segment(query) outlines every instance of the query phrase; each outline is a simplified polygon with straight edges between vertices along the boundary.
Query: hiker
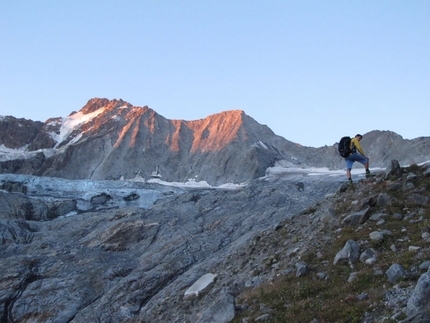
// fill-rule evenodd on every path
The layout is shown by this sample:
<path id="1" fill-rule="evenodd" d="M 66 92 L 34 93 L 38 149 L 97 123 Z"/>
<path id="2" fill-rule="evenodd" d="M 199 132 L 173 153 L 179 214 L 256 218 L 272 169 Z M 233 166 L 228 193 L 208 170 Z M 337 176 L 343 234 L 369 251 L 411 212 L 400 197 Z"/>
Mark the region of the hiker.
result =
<path id="1" fill-rule="evenodd" d="M 365 154 L 360 144 L 361 139 L 363 138 L 362 135 L 358 134 L 353 138 L 351 140 L 350 146 L 351 150 L 351 154 L 349 156 L 345 158 L 346 166 L 346 173 L 349 183 L 352 183 L 351 172 L 352 167 L 354 163 L 356 161 L 364 165 L 365 170 L 366 172 L 366 176 L 370 176 L 371 174 L 369 170 L 369 158 L 365 156 Z"/>

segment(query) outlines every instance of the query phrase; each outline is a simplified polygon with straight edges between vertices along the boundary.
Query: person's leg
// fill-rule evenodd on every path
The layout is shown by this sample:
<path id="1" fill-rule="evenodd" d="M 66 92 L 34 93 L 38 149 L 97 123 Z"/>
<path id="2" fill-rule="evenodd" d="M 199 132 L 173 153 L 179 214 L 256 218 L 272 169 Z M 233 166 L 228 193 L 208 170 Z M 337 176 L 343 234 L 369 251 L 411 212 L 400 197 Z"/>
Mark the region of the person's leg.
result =
<path id="1" fill-rule="evenodd" d="M 370 174 L 369 165 L 369 160 L 366 156 L 365 159 L 366 157 L 366 162 L 363 164 L 365 169 L 366 174 Z"/>
<path id="2" fill-rule="evenodd" d="M 352 181 L 351 175 L 351 171 L 354 161 L 354 160 L 349 159 L 349 158 L 348 156 L 345 160 L 346 164 L 346 175 L 348 180 L 351 181 Z"/>
<path id="3" fill-rule="evenodd" d="M 346 174 L 349 181 L 352 181 L 351 174 L 351 169 L 348 168 L 346 171 Z"/>
<path id="4" fill-rule="evenodd" d="M 369 158 L 361 155 L 358 155 L 356 159 L 359 162 L 364 165 L 366 175 L 370 175 L 369 164 Z"/>

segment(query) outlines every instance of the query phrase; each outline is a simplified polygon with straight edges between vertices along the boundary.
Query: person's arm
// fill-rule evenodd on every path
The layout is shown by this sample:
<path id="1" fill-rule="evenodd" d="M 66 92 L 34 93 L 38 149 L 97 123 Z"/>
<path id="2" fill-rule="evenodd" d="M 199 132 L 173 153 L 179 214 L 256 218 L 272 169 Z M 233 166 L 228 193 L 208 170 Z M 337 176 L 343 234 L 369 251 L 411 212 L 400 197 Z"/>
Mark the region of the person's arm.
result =
<path id="1" fill-rule="evenodd" d="M 365 154 L 363 150 L 359 141 L 360 140 L 358 140 L 355 138 L 352 140 L 357 150 L 358 150 L 361 155 L 365 156 Z"/>

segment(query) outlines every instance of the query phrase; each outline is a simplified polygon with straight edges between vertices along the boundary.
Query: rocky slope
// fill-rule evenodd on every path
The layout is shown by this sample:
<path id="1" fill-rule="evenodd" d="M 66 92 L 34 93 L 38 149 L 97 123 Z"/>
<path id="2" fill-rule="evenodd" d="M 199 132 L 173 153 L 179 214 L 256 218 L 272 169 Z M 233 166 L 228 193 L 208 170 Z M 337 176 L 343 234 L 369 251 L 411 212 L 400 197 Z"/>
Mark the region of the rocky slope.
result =
<path id="1" fill-rule="evenodd" d="M 215 189 L 176 188 L 147 183 L 135 183 L 126 190 L 118 186 L 94 187 L 87 182 L 72 187 L 82 187 L 74 199 L 67 194 L 60 196 L 54 194 L 55 186 L 44 183 L 42 178 L 4 176 L 1 181 L 1 205 L 7 205 L 0 214 L 0 232 L 2 244 L 0 268 L 3 274 L 0 283 L 1 318 L 3 322 L 251 322 L 265 320 L 269 322 L 380 322 L 384 320 L 415 322 L 429 310 L 430 291 L 426 285 L 429 256 L 429 222 L 430 174 L 428 166 L 405 168 L 393 167 L 375 177 L 359 180 L 353 187 L 343 184 L 344 176 L 311 176 L 307 174 L 284 174 L 256 179 L 246 186 L 235 190 Z M 153 202 L 136 207 L 132 205 L 142 197 Z M 78 205 L 77 212 L 70 214 L 70 205 Z M 194 285 L 202 276 L 205 283 Z"/>
<path id="2" fill-rule="evenodd" d="M 266 126 L 260 124 L 242 111 L 228 111 L 209 116 L 198 121 L 168 120 L 148 107 L 138 107 L 121 100 L 91 99 L 81 110 L 63 118 L 51 118 L 44 123 L 10 117 L 0 117 L 0 173 L 16 173 L 58 177 L 70 179 L 89 179 L 100 180 L 126 178 L 133 178 L 138 174 L 147 179 L 155 172 L 165 180 L 184 182 L 191 178 L 200 181 L 205 181 L 212 185 L 246 182 L 265 175 L 266 169 L 279 163 L 292 167 L 327 167 L 331 169 L 344 169 L 344 161 L 338 156 L 336 145 L 317 148 L 305 147 L 276 135 Z M 430 137 L 407 140 L 390 131 L 374 131 L 364 135 L 363 145 L 370 158 L 372 167 L 386 167 L 392 158 L 404 165 L 430 160 Z"/>
<path id="3" fill-rule="evenodd" d="M 272 228 L 264 231 L 248 247 L 241 250 L 243 258 L 254 259 L 253 265 L 244 267 L 255 276 L 236 298 L 236 316 L 233 322 L 356 322 L 365 323 L 388 322 L 412 322 L 419 323 L 430 322 L 430 164 L 419 167 L 415 165 L 408 168 L 401 168 L 394 160 L 383 174 L 360 181 L 353 185 L 343 185 L 336 194 Z"/>
<path id="4" fill-rule="evenodd" d="M 180 309 L 185 291 L 204 273 L 214 273 L 241 286 L 243 282 L 253 278 L 247 271 L 231 277 L 222 264 L 228 256 L 236 253 L 263 230 L 291 217 L 302 209 L 319 200 L 339 187 L 339 179 L 317 180 L 313 177 L 301 175 L 254 180 L 250 185 L 236 190 L 216 189 L 175 188 L 148 183 L 139 183 L 127 190 L 125 183 L 116 187 L 108 182 L 106 187 L 96 187 L 86 180 L 78 185 L 71 184 L 75 197 L 71 197 L 69 193 L 59 196 L 57 191 L 67 192 L 70 180 L 53 186 L 54 179 L 7 175 L 2 178 L 0 197 L 4 207 L 0 215 L 2 249 L 0 267 L 3 274 L 0 283 L 0 298 L 3 320 L 19 322 L 134 322 L 174 322 L 195 321 L 199 315 L 198 307 L 188 310 Z M 151 206 L 132 207 L 142 196 L 144 200 L 152 199 Z M 232 299 L 223 287 L 217 297 Z M 112 201 L 122 201 L 120 207 Z M 167 305 L 169 310 L 162 310 Z"/>

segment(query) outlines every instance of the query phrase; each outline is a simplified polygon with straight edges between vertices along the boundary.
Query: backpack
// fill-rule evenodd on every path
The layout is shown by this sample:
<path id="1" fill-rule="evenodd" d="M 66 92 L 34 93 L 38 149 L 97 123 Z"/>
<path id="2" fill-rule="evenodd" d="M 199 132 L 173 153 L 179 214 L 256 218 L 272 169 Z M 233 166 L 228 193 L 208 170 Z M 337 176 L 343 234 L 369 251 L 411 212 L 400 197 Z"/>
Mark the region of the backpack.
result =
<path id="1" fill-rule="evenodd" d="M 338 151 L 341 157 L 345 158 L 349 156 L 352 152 L 350 146 L 351 142 L 351 138 L 348 136 L 346 136 L 341 138 L 339 143 L 338 146 Z"/>

